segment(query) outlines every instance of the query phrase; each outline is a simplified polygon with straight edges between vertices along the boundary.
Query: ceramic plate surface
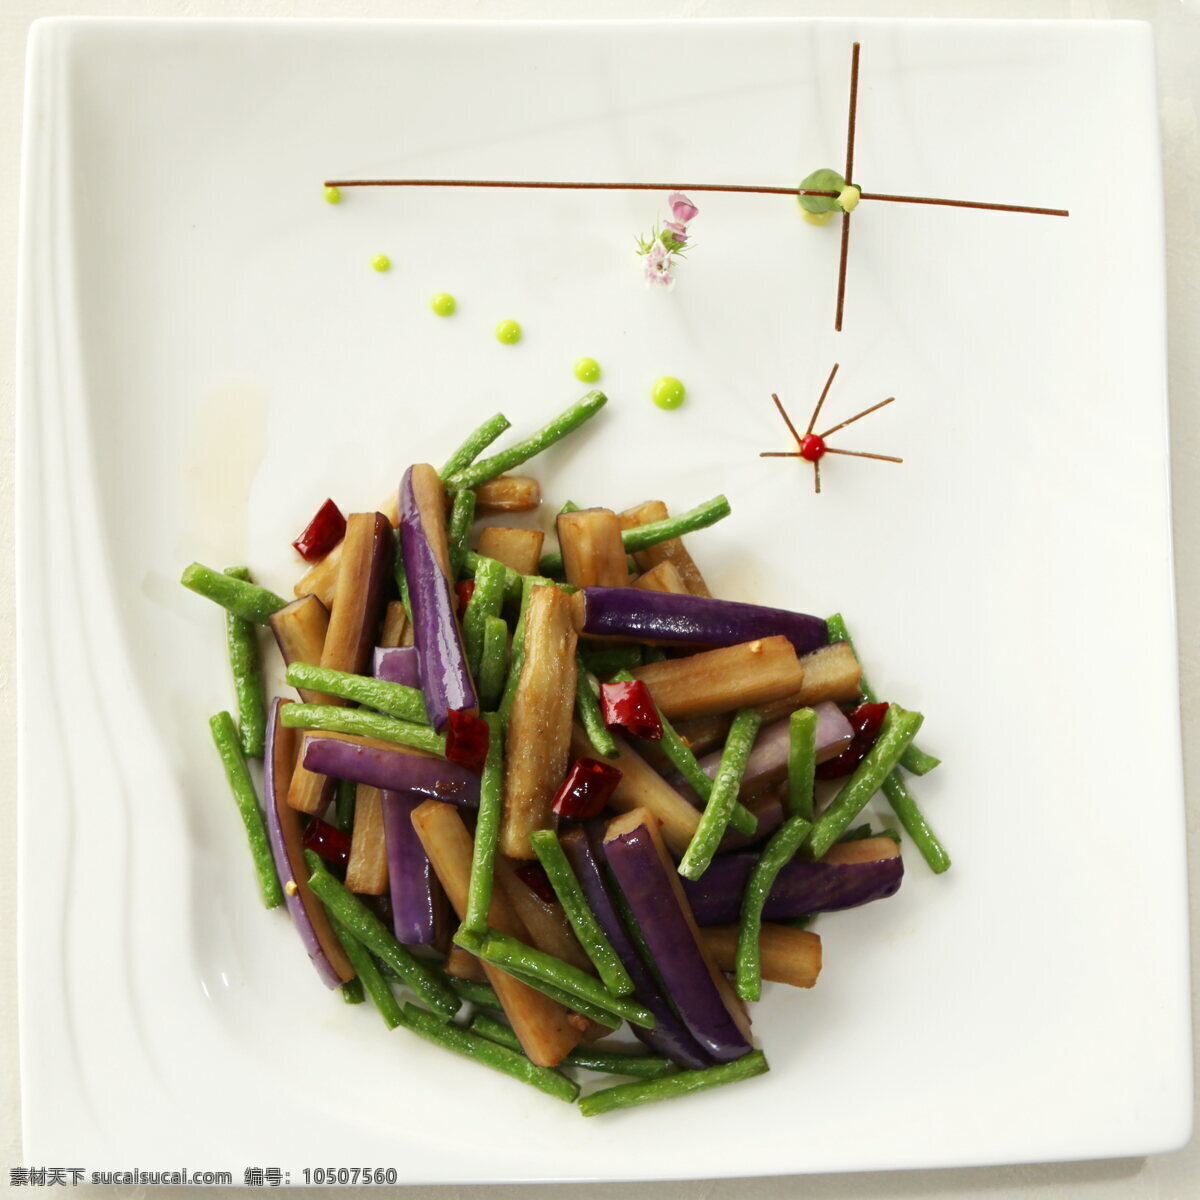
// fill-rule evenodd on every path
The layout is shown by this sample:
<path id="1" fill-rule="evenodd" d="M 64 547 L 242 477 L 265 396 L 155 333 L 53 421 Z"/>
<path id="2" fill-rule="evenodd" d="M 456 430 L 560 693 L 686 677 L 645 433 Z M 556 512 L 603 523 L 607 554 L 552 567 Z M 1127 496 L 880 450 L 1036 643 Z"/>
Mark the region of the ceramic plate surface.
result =
<path id="1" fill-rule="evenodd" d="M 24 188 L 19 456 L 21 1008 L 26 1161 L 119 1168 L 160 1163 L 229 1170 L 393 1165 L 408 1182 L 699 1177 L 1137 1155 L 1181 1145 L 1191 1122 L 1185 890 L 1166 438 L 1162 219 L 1150 32 L 1137 24 L 706 22 L 578 25 L 54 22 L 37 27 L 32 46 Z M 581 393 L 570 367 L 584 353 L 601 361 L 610 405 L 592 426 L 536 463 L 550 514 L 566 499 L 622 507 L 659 495 L 678 511 L 723 490 L 734 516 L 690 543 L 716 594 L 847 616 L 879 691 L 928 715 L 922 741 L 945 765 L 913 786 L 955 862 L 936 879 L 910 849 L 905 885 L 893 900 L 820 920 L 826 969 L 812 993 L 769 986 L 754 1023 L 773 1070 L 754 1084 L 597 1120 L 382 1025 L 322 989 L 283 914 L 263 912 L 205 721 L 232 701 L 219 614 L 176 583 L 186 562 L 247 562 L 284 593 L 298 573 L 288 544 L 326 494 L 353 511 L 382 503 L 409 462 L 443 459 L 470 426 L 500 408 L 525 431 Z M 665 214 L 665 194 L 371 190 L 323 203 L 325 177 L 423 176 L 731 182 L 784 186 L 843 158 L 850 45 L 863 44 L 856 173 L 869 189 L 1070 208 L 1069 219 L 865 203 L 854 219 L 844 333 L 832 331 L 838 230 L 805 225 L 788 196 L 699 195 L 694 248 L 672 293 L 643 287 L 632 240 Z M 840 435 L 842 446 L 904 457 L 903 464 L 829 458 L 818 497 L 807 466 L 757 455 L 789 447 L 771 392 L 804 421 L 834 361 L 842 365 L 825 410 L 831 424 L 890 395 L 897 402 Z M 666 413 L 648 403 L 650 383 L 665 373 L 688 383 L 687 405 Z M 515 348 L 492 335 L 511 316 L 527 331 Z M 452 320 L 429 312 L 441 289 L 460 299 Z"/>

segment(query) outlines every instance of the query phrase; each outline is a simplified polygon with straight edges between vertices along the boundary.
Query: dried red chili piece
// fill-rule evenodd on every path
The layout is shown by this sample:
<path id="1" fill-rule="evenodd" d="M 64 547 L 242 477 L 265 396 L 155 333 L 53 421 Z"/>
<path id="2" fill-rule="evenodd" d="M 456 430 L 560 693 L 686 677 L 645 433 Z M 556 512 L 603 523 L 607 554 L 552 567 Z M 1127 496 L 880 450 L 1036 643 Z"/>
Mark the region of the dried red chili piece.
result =
<path id="1" fill-rule="evenodd" d="M 302 843 L 305 848 L 312 850 L 326 861 L 335 865 L 344 866 L 348 863 L 351 847 L 351 838 L 348 833 L 318 818 L 312 818 L 303 831 Z"/>
<path id="2" fill-rule="evenodd" d="M 463 580 L 454 585 L 458 602 L 457 613 L 460 619 L 464 616 L 467 606 L 473 596 L 476 585 L 474 580 Z"/>
<path id="3" fill-rule="evenodd" d="M 816 777 L 822 779 L 834 779 L 850 774 L 872 748 L 879 735 L 889 705 L 885 703 L 863 703 L 846 714 L 854 733 L 850 746 L 835 757 L 817 765 Z"/>
<path id="4" fill-rule="evenodd" d="M 662 723 L 648 687 L 643 681 L 637 680 L 629 682 L 614 682 L 601 684 L 601 702 L 603 718 L 607 727 L 622 730 L 635 737 L 647 740 L 661 740 L 663 733 Z"/>
<path id="5" fill-rule="evenodd" d="M 446 750 L 446 758 L 481 774 L 484 768 L 488 750 L 490 732 L 487 724 L 481 717 L 464 710 L 454 710 L 449 713 Z"/>
<path id="6" fill-rule="evenodd" d="M 524 863 L 515 869 L 514 874 L 545 902 L 557 903 L 557 897 L 546 873 L 540 862 L 533 861 Z"/>
<path id="7" fill-rule="evenodd" d="M 622 772 L 611 765 L 586 757 L 575 761 L 555 795 L 551 810 L 560 816 L 577 820 L 586 820 L 598 815 L 606 806 L 622 776 Z"/>
<path id="8" fill-rule="evenodd" d="M 332 550 L 344 537 L 347 525 L 346 518 L 331 499 L 326 499 L 300 535 L 292 544 L 305 561 L 312 562 L 322 558 Z"/>

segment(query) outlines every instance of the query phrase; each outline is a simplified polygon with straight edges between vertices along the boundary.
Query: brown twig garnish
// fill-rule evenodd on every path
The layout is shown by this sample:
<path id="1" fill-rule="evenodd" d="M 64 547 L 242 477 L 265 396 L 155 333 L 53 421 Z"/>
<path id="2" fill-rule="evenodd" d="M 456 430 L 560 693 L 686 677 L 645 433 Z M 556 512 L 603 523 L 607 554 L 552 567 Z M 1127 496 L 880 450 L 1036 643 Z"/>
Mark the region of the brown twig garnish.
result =
<path id="1" fill-rule="evenodd" d="M 792 451 L 778 451 L 760 452 L 760 457 L 799 458 L 812 463 L 814 470 L 814 489 L 818 495 L 821 491 L 820 461 L 827 453 L 872 459 L 879 461 L 901 463 L 903 459 L 890 455 L 831 447 L 826 444 L 826 438 L 874 412 L 894 402 L 895 397 L 889 397 L 863 410 L 819 435 L 812 432 L 840 365 L 835 363 L 815 406 L 805 434 L 800 436 L 777 395 L 772 394 L 772 398 L 790 432 L 795 439 L 797 448 Z"/>
<path id="2" fill-rule="evenodd" d="M 854 41 L 852 48 L 849 104 L 848 108 L 846 160 L 844 178 L 846 186 L 853 186 L 853 179 L 860 50 L 860 43 Z M 851 215 L 849 211 L 843 210 L 842 215 L 837 295 L 835 315 L 835 331 L 841 331 L 843 321 Z"/>

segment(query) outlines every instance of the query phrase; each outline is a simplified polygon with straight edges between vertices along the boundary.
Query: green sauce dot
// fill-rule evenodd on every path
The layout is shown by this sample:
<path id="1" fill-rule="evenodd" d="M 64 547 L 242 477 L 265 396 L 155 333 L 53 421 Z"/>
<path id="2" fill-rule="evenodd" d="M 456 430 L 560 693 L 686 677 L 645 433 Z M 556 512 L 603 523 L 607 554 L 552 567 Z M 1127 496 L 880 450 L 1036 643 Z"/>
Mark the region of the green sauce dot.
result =
<path id="1" fill-rule="evenodd" d="M 382 254 L 375 254 L 370 261 L 370 265 L 376 272 L 386 272 L 390 270 L 392 265 L 390 258 L 386 255 Z"/>
<path id="2" fill-rule="evenodd" d="M 453 314 L 456 309 L 456 299 L 449 293 L 440 292 L 434 295 L 431 304 L 432 309 L 437 315 L 445 317 Z"/>
<path id="3" fill-rule="evenodd" d="M 573 370 L 575 376 L 580 382 L 591 383 L 598 381 L 601 375 L 600 365 L 595 359 L 588 357 L 582 357 L 575 362 Z"/>
<path id="4" fill-rule="evenodd" d="M 684 403 L 686 396 L 686 390 L 684 384 L 675 377 L 662 377 L 653 384 L 651 395 L 654 404 L 662 409 L 671 410 L 676 409 Z"/>
<path id="5" fill-rule="evenodd" d="M 496 328 L 496 337 L 501 343 L 509 345 L 515 344 L 520 341 L 522 334 L 521 326 L 517 321 L 509 319 L 500 322 Z"/>
<path id="6" fill-rule="evenodd" d="M 332 186 L 324 187 L 324 198 L 330 205 L 335 205 L 341 203 L 342 195 L 339 188 Z"/>

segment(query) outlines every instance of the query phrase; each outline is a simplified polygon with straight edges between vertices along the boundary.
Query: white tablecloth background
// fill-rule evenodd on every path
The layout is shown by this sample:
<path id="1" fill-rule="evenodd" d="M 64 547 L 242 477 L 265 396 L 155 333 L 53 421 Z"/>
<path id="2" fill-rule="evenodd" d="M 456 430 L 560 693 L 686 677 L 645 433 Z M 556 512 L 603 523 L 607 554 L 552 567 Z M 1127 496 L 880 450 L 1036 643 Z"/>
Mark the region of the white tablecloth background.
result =
<path id="1" fill-rule="evenodd" d="M 0 0 L 0 164 L 8 184 L 0 188 L 0 325 L 0 505 L 0 644 L 0 831 L 0 891 L 0 1172 L 7 1187 L 11 1167 L 79 1164 L 25 1164 L 21 1152 L 16 993 L 15 878 L 15 685 L 12 487 L 13 474 L 14 338 L 17 208 L 24 55 L 28 26 L 37 17 L 52 15 L 176 17 L 438 17 L 447 19 L 544 17 L 895 16 L 1131 18 L 1154 21 L 1158 43 L 1159 89 L 1164 153 L 1170 313 L 1170 369 L 1175 537 L 1185 764 L 1190 793 L 1200 787 L 1200 620 L 1200 272 L 1200 0 L 842 0 L 605 0 L 58 0 Z M 1185 1150 L 1153 1158 L 963 1170 L 642 1185 L 544 1186 L 538 1200 L 592 1200 L 619 1196 L 624 1200 L 761 1199 L 803 1193 L 807 1200 L 898 1200 L 909 1197 L 986 1198 L 994 1200 L 1189 1200 L 1200 1195 L 1200 1138 Z M 1192 877 L 1193 977 L 1200 959 L 1200 814 L 1193 803 L 1188 824 Z M 462 1193 L 516 1195 L 529 1189 L 432 1187 L 406 1193 L 414 1200 L 447 1200 Z M 1130 220 L 1137 217 L 1136 181 L 1121 179 L 1120 164 L 1114 164 L 1113 187 L 1130 187 Z M 120 1188 L 112 1190 L 132 1195 L 147 1189 Z"/>

